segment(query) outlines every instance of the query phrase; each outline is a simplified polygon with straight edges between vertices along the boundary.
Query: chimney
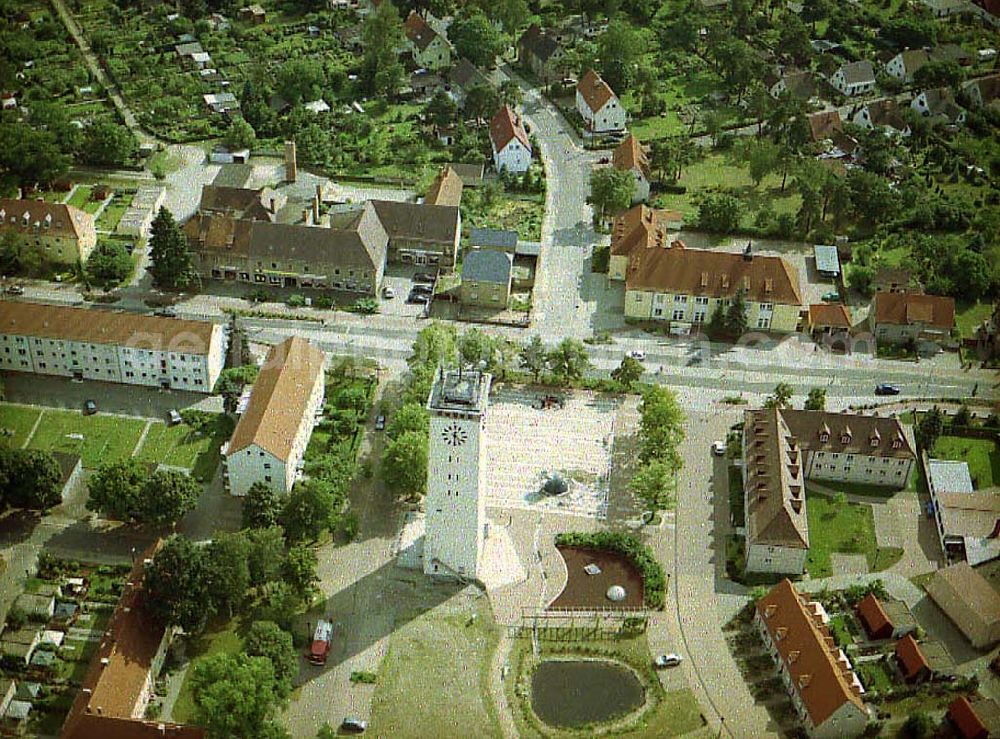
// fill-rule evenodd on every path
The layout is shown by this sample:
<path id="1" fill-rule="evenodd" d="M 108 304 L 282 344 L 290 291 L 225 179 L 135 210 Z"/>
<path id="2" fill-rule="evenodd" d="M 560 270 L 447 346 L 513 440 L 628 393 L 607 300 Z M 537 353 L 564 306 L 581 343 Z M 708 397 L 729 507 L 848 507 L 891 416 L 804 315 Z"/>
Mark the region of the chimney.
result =
<path id="1" fill-rule="evenodd" d="M 318 225 L 320 222 L 320 197 L 317 193 L 313 198 L 312 207 L 312 217 L 313 223 Z"/>
<path id="2" fill-rule="evenodd" d="M 752 261 L 752 241 L 749 239 L 743 252 L 743 259 L 746 261 Z"/>
<path id="3" fill-rule="evenodd" d="M 271 214 L 276 214 L 276 200 L 274 196 L 269 199 L 269 210 Z"/>
<path id="4" fill-rule="evenodd" d="M 321 203 L 323 198 L 322 197 L 322 186 L 319 182 L 315 186 L 315 196 L 317 200 Z"/>
<path id="5" fill-rule="evenodd" d="M 302 219 L 304 225 L 312 225 L 312 211 L 308 208 L 304 208 L 302 212 Z"/>
<path id="6" fill-rule="evenodd" d="M 285 158 L 286 174 L 285 178 L 287 182 L 292 183 L 297 182 L 297 169 L 296 146 L 294 140 L 285 141 Z"/>

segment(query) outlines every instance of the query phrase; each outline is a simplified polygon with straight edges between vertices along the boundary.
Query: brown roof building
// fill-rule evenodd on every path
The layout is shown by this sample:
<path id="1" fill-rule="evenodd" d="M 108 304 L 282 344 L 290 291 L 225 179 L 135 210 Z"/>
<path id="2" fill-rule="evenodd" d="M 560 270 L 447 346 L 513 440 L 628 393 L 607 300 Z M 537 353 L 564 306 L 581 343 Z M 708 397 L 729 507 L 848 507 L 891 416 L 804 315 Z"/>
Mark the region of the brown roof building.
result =
<path id="1" fill-rule="evenodd" d="M 838 303 L 822 303 L 818 304 L 810 304 L 808 308 L 808 319 L 810 331 L 814 332 L 837 333 L 850 330 L 852 325 L 849 311 L 845 305 Z"/>
<path id="2" fill-rule="evenodd" d="M 906 635 L 897 642 L 894 653 L 900 671 L 905 681 L 909 683 L 921 682 L 931 677 L 932 671 L 931 667 L 912 635 Z"/>
<path id="3" fill-rule="evenodd" d="M 589 69 L 578 82 L 577 90 L 592 112 L 598 112 L 610 100 L 615 97 L 613 90 L 593 69 Z"/>
<path id="4" fill-rule="evenodd" d="M 872 593 L 870 593 L 856 605 L 857 614 L 863 625 L 870 639 L 877 640 L 887 639 L 892 636 L 893 626 L 877 597 Z"/>
<path id="5" fill-rule="evenodd" d="M 146 609 L 143 576 L 145 564 L 159 546 L 154 544 L 134 565 L 123 595 L 116 608 L 62 728 L 60 739 L 158 739 L 166 736 L 175 739 L 202 739 L 204 731 L 197 727 L 145 719 L 146 707 L 173 633 L 158 623 Z"/>
<path id="6" fill-rule="evenodd" d="M 292 337 L 271 348 L 253 385 L 249 402 L 225 448 L 227 478 L 232 495 L 243 495 L 256 482 L 263 482 L 283 492 L 290 492 L 324 397 L 324 353 L 300 337 Z"/>
<path id="7" fill-rule="evenodd" d="M 455 264 L 461 233 L 461 219 L 460 208 L 453 206 L 420 204 L 394 201 L 372 200 L 371 204 L 388 238 L 389 259 L 406 263 L 435 264 L 450 268 Z"/>
<path id="8" fill-rule="evenodd" d="M 976 649 L 985 649 L 1000 641 L 1000 594 L 990 581 L 965 561 L 937 570 L 926 586 L 926 590 L 933 600 L 955 624 Z"/>
<path id="9" fill-rule="evenodd" d="M 612 151 L 612 166 L 616 169 L 623 171 L 639 171 L 647 180 L 651 179 L 648 157 L 636 137 L 630 134 Z"/>
<path id="10" fill-rule="evenodd" d="M 408 40 L 421 50 L 425 50 L 438 35 L 426 20 L 419 14 L 412 10 L 404 23 L 404 28 L 405 34 Z"/>
<path id="11" fill-rule="evenodd" d="M 238 187 L 226 187 L 212 184 L 203 186 L 198 212 L 204 214 L 226 214 L 245 219 L 274 221 L 277 212 L 287 204 L 287 197 L 268 188 L 257 190 Z"/>
<path id="12" fill-rule="evenodd" d="M 515 140 L 521 143 L 530 155 L 532 149 L 528 135 L 525 130 L 521 120 L 508 105 L 503 105 L 490 121 L 489 133 L 492 146 L 495 153 L 502 152 L 511 142 Z"/>
<path id="13" fill-rule="evenodd" d="M 530 68 L 532 72 L 544 82 L 551 82 L 559 76 L 562 70 L 562 64 L 565 54 L 563 49 L 555 38 L 541 29 L 537 24 L 532 24 L 519 38 L 517 44 L 519 61 Z"/>
<path id="14" fill-rule="evenodd" d="M 96 245 L 96 230 L 93 216 L 75 207 L 59 203 L 51 203 L 41 200 L 27 200 L 0 198 L 0 234 L 14 233 L 20 242 L 34 248 L 41 258 L 49 262 L 74 265 L 78 262 L 85 262 Z"/>
<path id="15" fill-rule="evenodd" d="M 974 697 L 971 701 L 964 696 L 959 696 L 948 706 L 947 717 L 962 739 L 985 739 L 1000 736 L 1000 704 L 991 699 L 983 697 Z"/>
<path id="16" fill-rule="evenodd" d="M 821 605 L 799 594 L 791 582 L 785 578 L 755 604 L 755 621 L 767 648 L 779 666 L 779 672 L 805 730 L 810 736 L 827 737 L 851 737 L 861 735 L 868 721 L 869 714 L 862 700 L 864 689 L 845 654 L 836 645 L 828 627 L 829 618 Z"/>
<path id="17" fill-rule="evenodd" d="M 924 341 L 941 342 L 947 340 L 955 322 L 955 302 L 953 298 L 926 294 L 891 292 L 877 292 L 874 297 L 870 314 L 870 323 L 877 340 L 892 343 L 905 343 L 911 341 Z"/>
<path id="18" fill-rule="evenodd" d="M 451 167 L 446 165 L 435 178 L 425 196 L 424 203 L 429 205 L 460 206 L 464 185 L 463 180 Z"/>
<path id="19" fill-rule="evenodd" d="M 827 139 L 831 139 L 836 132 L 842 132 L 843 128 L 843 124 L 838 110 L 834 110 L 810 114 L 807 118 L 810 130 L 812 141 L 819 142 Z"/>

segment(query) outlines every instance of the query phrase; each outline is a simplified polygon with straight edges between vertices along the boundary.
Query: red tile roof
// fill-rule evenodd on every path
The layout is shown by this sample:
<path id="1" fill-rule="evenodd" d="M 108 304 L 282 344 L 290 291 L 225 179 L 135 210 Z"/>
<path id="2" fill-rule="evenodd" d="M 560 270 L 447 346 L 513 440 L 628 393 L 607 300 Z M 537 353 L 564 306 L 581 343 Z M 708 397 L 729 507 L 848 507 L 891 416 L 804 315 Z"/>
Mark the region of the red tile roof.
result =
<path id="1" fill-rule="evenodd" d="M 425 19 L 414 11 L 412 11 L 404 23 L 404 28 L 407 38 L 422 51 L 426 49 L 430 44 L 438 35 Z"/>
<path id="2" fill-rule="evenodd" d="M 876 324 L 907 325 L 921 323 L 949 331 L 954 325 L 955 317 L 955 302 L 953 298 L 932 295 L 911 293 L 891 293 L 881 292 L 876 294 L 874 308 Z"/>
<path id="3" fill-rule="evenodd" d="M 589 69 L 579 81 L 577 87 L 578 92 L 583 96 L 584 100 L 593 113 L 601 110 L 608 101 L 615 96 L 614 91 L 607 84 L 593 69 Z"/>
<path id="4" fill-rule="evenodd" d="M 647 180 L 651 179 L 648 159 L 640 143 L 631 133 L 626 139 L 613 150 L 612 159 L 612 164 L 615 169 L 626 171 L 639 170 Z"/>
<path id="5" fill-rule="evenodd" d="M 36 200 L 24 200 L 0 198 L 0 227 L 21 230 L 38 227 L 48 235 L 79 238 L 94 230 L 94 220 L 92 215 L 73 206 Z"/>
<path id="6" fill-rule="evenodd" d="M 531 151 L 530 141 L 520 119 L 508 105 L 504 105 L 494 116 L 491 120 L 489 129 L 490 135 L 495 151 L 500 152 L 514 139 L 520 141 L 527 150 Z"/>
<path id="7" fill-rule="evenodd" d="M 859 602 L 856 607 L 857 613 L 870 637 L 875 639 L 886 638 L 892 634 L 893 625 L 876 597 L 873 593 L 869 593 L 866 597 Z"/>
<path id="8" fill-rule="evenodd" d="M 949 705 L 947 713 L 948 717 L 958 730 L 963 739 L 988 739 L 989 732 L 985 724 L 978 716 L 966 697 L 960 696 Z"/>
<path id="9" fill-rule="evenodd" d="M 852 324 L 849 312 L 845 306 L 841 304 L 831 304 L 822 303 L 809 305 L 809 325 L 811 326 L 850 328 Z"/>
<path id="10" fill-rule="evenodd" d="M 897 642 L 895 652 L 905 679 L 910 681 L 918 677 L 924 672 L 930 672 L 931 668 L 915 639 L 908 634 Z"/>

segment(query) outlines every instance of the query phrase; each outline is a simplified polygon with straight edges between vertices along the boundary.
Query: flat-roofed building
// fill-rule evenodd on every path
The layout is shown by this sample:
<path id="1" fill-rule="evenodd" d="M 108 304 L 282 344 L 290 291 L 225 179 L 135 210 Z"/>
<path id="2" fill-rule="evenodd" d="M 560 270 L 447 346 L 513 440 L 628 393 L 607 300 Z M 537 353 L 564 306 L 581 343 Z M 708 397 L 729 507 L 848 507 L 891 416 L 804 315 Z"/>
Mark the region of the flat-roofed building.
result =
<path id="1" fill-rule="evenodd" d="M 937 529 L 943 552 L 950 558 L 963 559 L 974 565 L 1000 557 L 1000 491 L 995 489 L 975 490 L 967 462 L 962 461 L 929 459 L 927 463 L 927 479 Z"/>
<path id="2" fill-rule="evenodd" d="M 290 492 L 301 470 L 301 463 L 324 399 L 324 353 L 301 337 L 291 337 L 270 350 L 253 386 L 248 404 L 223 452 L 226 462 L 226 477 L 231 495 L 243 496 L 254 483 L 261 481 L 280 493 Z"/>
<path id="3" fill-rule="evenodd" d="M 0 303 L 0 370 L 61 376 L 84 380 L 93 380 L 187 390 L 195 392 L 211 393 L 224 364 L 226 340 L 223 325 L 209 322 L 159 317 L 119 311 L 6 301 Z"/>

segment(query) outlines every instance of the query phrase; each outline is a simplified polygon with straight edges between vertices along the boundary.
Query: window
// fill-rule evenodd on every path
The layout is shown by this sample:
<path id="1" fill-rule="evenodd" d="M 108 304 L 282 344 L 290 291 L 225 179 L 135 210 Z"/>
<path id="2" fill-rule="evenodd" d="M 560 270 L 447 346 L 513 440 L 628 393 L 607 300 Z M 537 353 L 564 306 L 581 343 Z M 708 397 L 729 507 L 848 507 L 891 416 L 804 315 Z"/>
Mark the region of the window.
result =
<path id="1" fill-rule="evenodd" d="M 264 465 L 264 469 L 269 469 L 271 468 L 271 464 L 267 462 L 265 462 Z"/>
<path id="2" fill-rule="evenodd" d="M 768 312 L 773 310 L 773 304 L 771 303 L 762 303 L 760 306 L 760 310 L 763 311 Z"/>
<path id="3" fill-rule="evenodd" d="M 707 306 L 709 303 L 709 298 L 704 296 L 700 296 L 695 298 L 696 305 L 700 305 Z"/>
<path id="4" fill-rule="evenodd" d="M 684 295 L 675 295 L 674 298 L 674 302 L 677 303 L 686 303 L 688 298 Z"/>
<path id="5" fill-rule="evenodd" d="M 763 315 L 758 317 L 757 326 L 758 329 L 766 329 L 770 328 L 771 323 L 771 319 L 770 315 Z"/>
<path id="6" fill-rule="evenodd" d="M 634 302 L 638 303 L 643 301 L 642 300 L 642 294 L 640 293 L 635 293 L 634 298 Z"/>
<path id="7" fill-rule="evenodd" d="M 264 479 L 265 479 L 266 482 L 272 482 L 272 478 L 270 475 L 266 475 Z"/>
<path id="8" fill-rule="evenodd" d="M 661 308 L 654 308 L 653 313 L 654 317 L 662 317 L 663 313 L 663 309 Z"/>
<path id="9" fill-rule="evenodd" d="M 680 321 L 684 320 L 685 316 L 685 311 L 682 307 L 681 309 L 674 309 L 672 316 L 672 320 L 676 321 Z"/>

